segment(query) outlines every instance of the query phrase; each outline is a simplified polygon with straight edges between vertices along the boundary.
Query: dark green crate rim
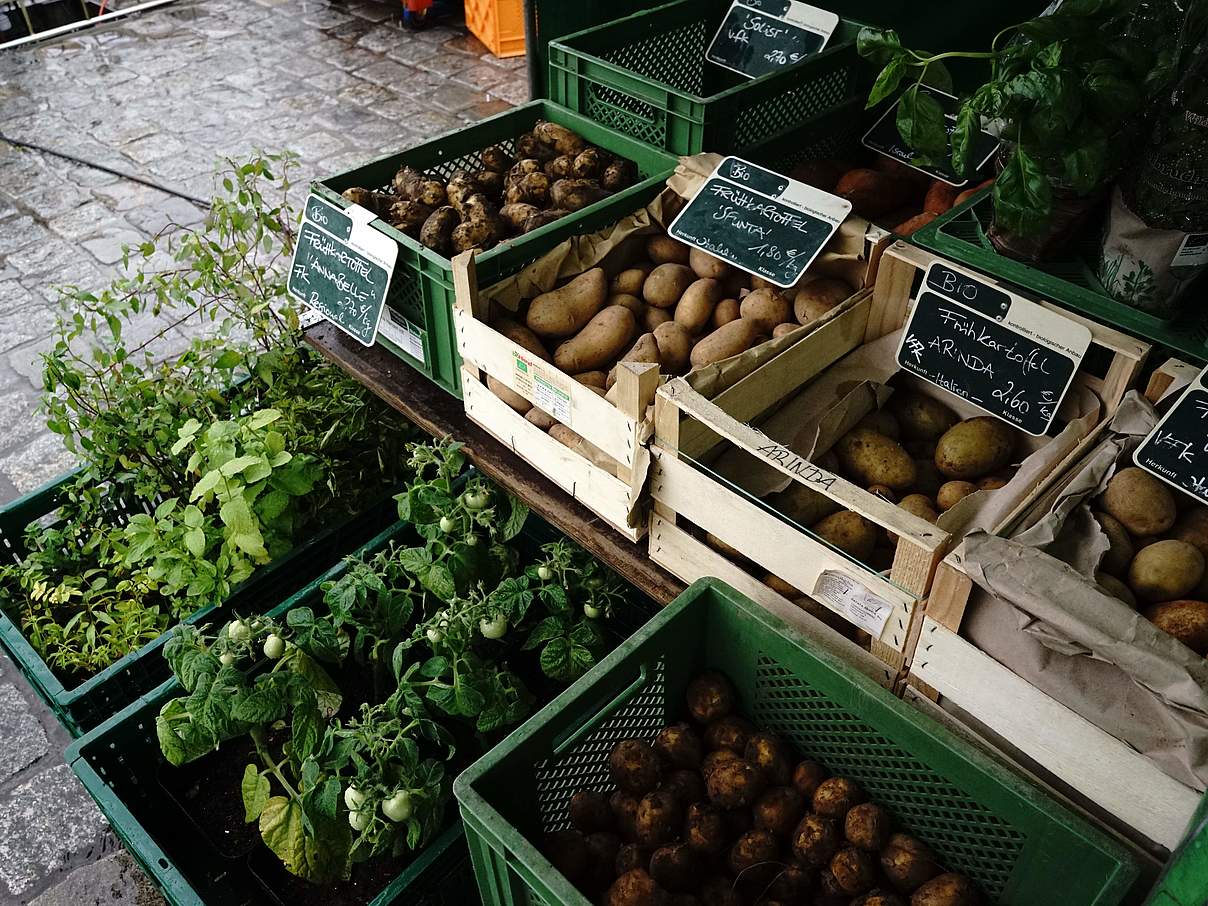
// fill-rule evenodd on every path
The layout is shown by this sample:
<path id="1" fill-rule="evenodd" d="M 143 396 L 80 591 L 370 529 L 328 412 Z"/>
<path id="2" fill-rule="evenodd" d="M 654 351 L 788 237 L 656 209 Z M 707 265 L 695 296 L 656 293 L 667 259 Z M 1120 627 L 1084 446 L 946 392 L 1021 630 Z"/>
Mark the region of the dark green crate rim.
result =
<path id="1" fill-rule="evenodd" d="M 993 216 L 991 190 L 987 188 L 916 232 L 906 241 L 1019 287 L 1026 294 L 1032 294 L 1130 334 L 1176 351 L 1202 365 L 1208 363 L 1208 310 L 1193 304 L 1177 319 L 1165 320 L 1118 302 L 1106 292 L 1084 260 L 1072 259 L 1052 263 L 1043 268 L 998 254 L 987 239 L 986 230 Z M 1095 234 L 1086 240 L 1086 251 L 1099 240 Z"/>
<path id="2" fill-rule="evenodd" d="M 16 622 L 0 607 L 0 643 L 41 700 L 50 708 L 62 726 L 74 737 L 78 737 L 117 709 L 106 708 L 102 714 L 90 713 L 96 708 L 89 699 L 109 686 L 116 687 L 122 674 L 157 654 L 169 636 L 170 630 L 76 686 L 68 689 L 28 641 Z M 226 601 L 197 610 L 181 621 L 188 624 L 203 622 L 220 609 L 238 607 L 243 599 L 254 595 L 274 582 L 289 585 L 284 578 L 297 566 L 316 556 L 346 534 L 357 542 L 393 508 L 392 495 L 396 489 L 383 489 L 383 500 L 364 511 L 322 531 L 262 568 L 234 588 Z M 10 544 L 23 536 L 26 526 L 52 513 L 60 505 L 64 488 L 80 474 L 80 469 L 64 474 L 0 509 L 0 530 L 11 538 Z M 23 554 L 14 547 L 11 552 L 15 555 Z"/>
<path id="3" fill-rule="evenodd" d="M 527 779 L 537 771 L 558 787 L 557 796 L 590 781 L 579 749 L 594 751 L 591 771 L 606 771 L 600 739 L 656 732 L 664 718 L 654 702 L 664 693 L 647 691 L 658 681 L 681 688 L 687 671 L 697 668 L 694 645 L 714 615 L 742 631 L 730 642 L 711 641 L 712 667 L 748 670 L 772 690 L 757 710 L 771 713 L 793 708 L 793 694 L 808 691 L 819 718 L 810 746 L 835 753 L 835 764 L 871 788 L 892 786 L 917 799 L 939 800 L 947 790 L 982 811 L 968 814 L 936 800 L 926 821 L 915 814 L 900 823 L 934 845 L 937 827 L 955 819 L 986 824 L 986 838 L 1002 841 L 979 856 L 986 863 L 1004 860 L 998 848 L 1018 847 L 1007 878 L 997 881 L 1006 902 L 1026 906 L 1048 903 L 1053 877 L 1077 878 L 1090 899 L 1066 900 L 1067 906 L 1114 906 L 1126 895 L 1140 871 L 1129 850 L 1061 805 L 1057 800 L 938 723 L 891 694 L 839 657 L 812 644 L 807 637 L 716 579 L 700 579 L 585 676 L 460 775 L 454 783 L 484 903 L 495 905 L 517 897 L 516 882 L 526 887 L 531 901 L 585 906 L 588 902 L 490 801 L 501 790 L 528 803 L 533 784 Z M 936 850 L 961 850 L 959 831 L 949 827 L 940 833 L 950 839 Z M 613 725 L 615 715 L 643 727 Z M 985 884 L 969 867 L 948 863 Z M 564 771 L 566 778 L 550 780 L 553 771 Z M 522 787 L 515 779 L 526 773 Z"/>
<path id="4" fill-rule="evenodd" d="M 350 204 L 339 193 L 353 185 L 377 190 L 387 185 L 404 163 L 421 170 L 450 173 L 493 144 L 508 144 L 542 118 L 577 131 L 586 141 L 633 161 L 643 178 L 634 185 L 530 233 L 507 240 L 475 257 L 478 281 L 484 285 L 512 275 L 571 236 L 599 229 L 642 207 L 658 193 L 675 168 L 678 159 L 660 149 L 608 129 L 590 119 L 551 102 L 534 101 L 442 135 L 401 152 L 390 154 L 312 184 L 312 191 L 343 210 Z M 453 329 L 452 310 L 455 295 L 451 261 L 379 219 L 371 226 L 395 241 L 400 251 L 390 291 L 394 309 L 425 332 L 425 363 L 419 362 L 392 343 L 383 343 L 390 351 L 456 397 L 461 398 L 460 361 Z"/>

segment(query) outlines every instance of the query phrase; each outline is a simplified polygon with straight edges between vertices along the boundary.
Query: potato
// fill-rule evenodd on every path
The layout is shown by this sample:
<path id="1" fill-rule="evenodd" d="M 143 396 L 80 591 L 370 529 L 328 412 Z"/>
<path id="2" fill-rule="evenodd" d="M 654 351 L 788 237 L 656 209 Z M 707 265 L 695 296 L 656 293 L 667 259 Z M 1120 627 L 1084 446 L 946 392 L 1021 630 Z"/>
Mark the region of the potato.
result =
<path id="1" fill-rule="evenodd" d="M 741 317 L 740 303 L 735 298 L 722 299 L 714 309 L 710 321 L 711 328 L 716 329 Z"/>
<path id="2" fill-rule="evenodd" d="M 842 175 L 834 187 L 833 193 L 852 202 L 853 210 L 857 215 L 869 220 L 875 220 L 903 206 L 913 192 L 909 183 L 890 174 L 867 168 L 856 168 Z"/>
<path id="3" fill-rule="evenodd" d="M 844 823 L 844 834 L 849 843 L 860 849 L 876 852 L 882 849 L 888 841 L 891 821 L 887 812 L 880 806 L 874 803 L 861 803 L 848 811 Z"/>
<path id="4" fill-rule="evenodd" d="M 578 211 L 605 198 L 607 194 L 595 180 L 585 179 L 560 179 L 552 183 L 549 196 L 555 206 L 573 212 Z"/>
<path id="5" fill-rule="evenodd" d="M 433 208 L 437 208 L 448 205 L 445 185 L 439 179 L 422 178 L 412 184 L 410 194 L 411 199 Z"/>
<path id="6" fill-rule="evenodd" d="M 514 162 L 512 155 L 500 146 L 492 146 L 481 153 L 480 159 L 484 169 L 505 174 L 513 166 Z"/>
<path id="7" fill-rule="evenodd" d="M 705 277 L 696 280 L 685 289 L 674 309 L 674 320 L 690 334 L 700 334 L 710 324 L 714 308 L 721 299 L 721 285 L 716 279 Z"/>
<path id="8" fill-rule="evenodd" d="M 491 375 L 487 375 L 487 384 L 488 390 L 499 398 L 515 411 L 524 416 L 532 407 L 531 402 Z"/>
<path id="9" fill-rule="evenodd" d="M 712 548 L 733 561 L 741 561 L 746 559 L 742 552 L 728 544 L 716 536 L 710 533 L 705 533 L 705 542 Z"/>
<path id="10" fill-rule="evenodd" d="M 1095 576 L 1096 583 L 1108 594 L 1120 600 L 1135 609 L 1138 605 L 1137 598 L 1126 584 L 1115 576 L 1099 570 Z"/>
<path id="11" fill-rule="evenodd" d="M 522 234 L 530 233 L 554 222 L 569 214 L 571 212 L 558 208 L 551 208 L 531 215 L 525 222 L 522 230 Z"/>
<path id="12" fill-rule="evenodd" d="M 837 512 L 842 508 L 840 504 L 801 482 L 794 481 L 783 491 L 771 498 L 769 502 L 779 512 L 803 526 L 813 526 L 829 515 Z"/>
<path id="13" fill-rule="evenodd" d="M 604 897 L 604 906 L 667 906 L 667 894 L 653 879 L 647 872 L 641 869 L 635 869 L 617 878 L 609 888 Z"/>
<path id="14" fill-rule="evenodd" d="M 753 322 L 759 325 L 762 333 L 769 334 L 778 325 L 792 320 L 792 309 L 789 301 L 782 293 L 775 289 L 758 289 L 747 295 L 740 303 L 740 313 L 742 318 Z"/>
<path id="15" fill-rule="evenodd" d="M 392 180 L 392 186 L 395 192 L 400 196 L 407 198 L 413 198 L 413 190 L 418 181 L 425 177 L 422 173 L 408 165 L 404 165 L 396 173 Z"/>
<path id="16" fill-rule="evenodd" d="M 677 322 L 671 321 L 659 325 L 654 329 L 653 334 L 658 347 L 660 364 L 665 372 L 676 375 L 682 374 L 689 369 L 692 341 L 688 331 Z"/>
<path id="17" fill-rule="evenodd" d="M 505 177 L 503 173 L 483 169 L 475 172 L 472 177 L 481 188 L 483 194 L 489 198 L 497 201 L 501 198 L 505 188 Z"/>
<path id="18" fill-rule="evenodd" d="M 892 232 L 901 237 L 908 237 L 929 224 L 936 219 L 937 215 L 926 212 L 922 212 L 903 221 L 892 228 Z"/>
<path id="19" fill-rule="evenodd" d="M 831 159 L 811 159 L 800 162 L 793 167 L 789 174 L 792 178 L 828 192 L 833 190 L 841 175 L 851 168 L 848 162 Z"/>
<path id="20" fill-rule="evenodd" d="M 791 779 L 792 765 L 789 749 L 782 739 L 765 731 L 759 731 L 749 737 L 743 753 L 745 760 L 757 768 L 769 785 L 787 785 Z"/>
<path id="21" fill-rule="evenodd" d="M 654 851 L 650 859 L 649 873 L 656 883 L 669 891 L 686 892 L 696 889 L 703 866 L 700 854 L 687 845 L 680 843 L 662 847 Z"/>
<path id="22" fill-rule="evenodd" d="M 707 795 L 702 775 L 697 769 L 679 768 L 671 771 L 666 777 L 660 789 L 671 794 L 685 807 L 705 799 Z"/>
<path id="23" fill-rule="evenodd" d="M 935 523 L 939 515 L 931 498 L 921 494 L 909 494 L 898 503 L 899 508 L 903 509 L 929 522 Z"/>
<path id="24" fill-rule="evenodd" d="M 1011 478 L 1000 475 L 993 475 L 979 479 L 976 483 L 977 490 L 996 490 L 1006 486 Z"/>
<path id="25" fill-rule="evenodd" d="M 550 202 L 551 180 L 545 173 L 530 173 L 513 182 L 505 188 L 504 200 L 507 205 L 522 203 L 531 204 L 538 208 L 543 208 Z"/>
<path id="26" fill-rule="evenodd" d="M 878 409 L 868 413 L 857 423 L 856 427 L 865 428 L 875 431 L 897 441 L 900 437 L 900 426 L 895 416 L 885 409 Z"/>
<path id="27" fill-rule="evenodd" d="M 648 332 L 652 332 L 662 325 L 673 321 L 673 314 L 671 310 L 658 308 L 646 304 L 642 320 L 642 324 Z"/>
<path id="28" fill-rule="evenodd" d="M 923 203 L 923 211 L 937 216 L 946 212 L 951 208 L 956 197 L 961 190 L 940 180 L 934 180 L 928 190 Z"/>
<path id="29" fill-rule="evenodd" d="M 751 737 L 755 732 L 753 725 L 739 714 L 729 714 L 708 724 L 704 733 L 704 750 L 711 752 L 721 749 L 728 749 L 742 756 Z"/>
<path id="30" fill-rule="evenodd" d="M 526 317 L 526 325 L 537 335 L 543 337 L 568 337 L 579 332 L 604 306 L 607 296 L 607 289 L 604 271 L 600 268 L 593 268 L 580 275 L 562 287 L 539 295 L 531 302 Z"/>
<path id="31" fill-rule="evenodd" d="M 892 892 L 879 889 L 875 889 L 852 901 L 850 906 L 909 906 L 904 899 Z"/>
<path id="32" fill-rule="evenodd" d="M 935 441 L 960 421 L 956 413 L 936 399 L 914 391 L 900 389 L 895 391 L 886 407 L 896 416 L 901 427 L 903 439 L 909 441 Z"/>
<path id="33" fill-rule="evenodd" d="M 616 743 L 609 756 L 609 767 L 612 778 L 621 790 L 637 795 L 643 795 L 656 789 L 661 778 L 661 766 L 658 756 L 650 745 L 643 740 L 629 739 Z"/>
<path id="34" fill-rule="evenodd" d="M 705 880 L 700 891 L 700 898 L 702 906 L 742 906 L 742 899 L 733 886 L 733 882 L 728 878 L 719 875 L 715 875 Z"/>
<path id="35" fill-rule="evenodd" d="M 653 333 L 644 333 L 637 339 L 627 352 L 621 355 L 619 362 L 625 362 L 660 364 L 658 345 Z M 612 386 L 610 381 L 608 386 Z"/>
<path id="36" fill-rule="evenodd" d="M 579 884 L 586 878 L 591 867 L 589 854 L 584 835 L 578 829 L 567 829 L 547 835 L 542 846 L 542 851 L 556 869 L 574 884 Z"/>
<path id="37" fill-rule="evenodd" d="M 979 416 L 962 421 L 945 432 L 937 441 L 935 463 L 940 472 L 949 478 L 960 479 L 974 479 L 999 470 L 1010 461 L 1016 440 L 1015 430 L 993 416 Z"/>
<path id="38" fill-rule="evenodd" d="M 553 416 L 546 413 L 534 406 L 525 413 L 525 420 L 534 425 L 543 431 L 548 431 L 553 427 L 559 423 Z"/>
<path id="39" fill-rule="evenodd" d="M 1161 481 L 1138 467 L 1128 467 L 1115 473 L 1108 483 L 1102 498 L 1103 509 L 1117 520 L 1133 535 L 1145 536 L 1162 534 L 1173 526 L 1177 515 L 1177 511 L 1172 493 Z"/>
<path id="40" fill-rule="evenodd" d="M 693 719 L 700 723 L 710 723 L 732 714 L 737 706 L 737 694 L 731 681 L 719 671 L 711 670 L 699 674 L 690 681 L 685 693 L 687 706 Z"/>
<path id="41" fill-rule="evenodd" d="M 870 494 L 892 503 L 897 503 L 897 494 L 891 489 L 884 485 L 877 484 L 870 485 L 867 489 Z"/>
<path id="42" fill-rule="evenodd" d="M 576 155 L 587 148 L 587 142 L 572 130 L 562 125 L 546 121 L 540 121 L 532 128 L 532 135 L 538 140 L 548 146 L 555 148 L 558 154 L 569 154 Z"/>
<path id="43" fill-rule="evenodd" d="M 1170 533 L 1170 538 L 1187 542 L 1193 545 L 1208 559 L 1208 508 L 1197 505 L 1178 516 L 1177 521 Z"/>
<path id="44" fill-rule="evenodd" d="M 937 491 L 936 500 L 940 511 L 946 511 L 954 506 L 967 496 L 977 491 L 979 487 L 968 481 L 955 480 L 944 483 Z"/>
<path id="45" fill-rule="evenodd" d="M 632 267 L 618 273 L 612 280 L 610 284 L 610 293 L 640 296 L 642 288 L 646 278 L 653 269 L 653 265 L 646 264 Z"/>
<path id="46" fill-rule="evenodd" d="M 916 491 L 925 496 L 933 498 L 937 494 L 939 489 L 948 480 L 937 469 L 933 456 L 925 459 L 913 459 L 916 471 L 916 479 L 913 486 Z"/>
<path id="47" fill-rule="evenodd" d="M 708 334 L 697 342 L 691 353 L 691 363 L 694 368 L 699 368 L 730 357 L 745 351 L 763 340 L 767 335 L 757 324 L 745 318 L 740 318 L 724 325 Z"/>
<path id="48" fill-rule="evenodd" d="M 506 174 L 505 181 L 505 187 L 509 187 L 530 174 L 538 174 L 543 173 L 543 163 L 537 159 L 528 158 L 517 161 Z"/>
<path id="49" fill-rule="evenodd" d="M 786 836 L 796 828 L 805 813 L 807 804 L 805 797 L 792 786 L 776 786 L 766 791 L 755 803 L 753 809 L 754 824 L 756 828 L 767 830 L 779 837 Z"/>
<path id="50" fill-rule="evenodd" d="M 588 789 L 576 791 L 572 796 L 569 805 L 569 818 L 573 826 L 584 834 L 607 830 L 613 826 L 613 816 L 609 807 L 608 798 L 604 793 Z"/>
<path id="51" fill-rule="evenodd" d="M 880 854 L 880 863 L 883 872 L 894 888 L 903 893 L 910 893 L 942 872 L 931 851 L 925 844 L 913 837 L 902 833 L 894 833 Z"/>
<path id="52" fill-rule="evenodd" d="M 628 309 L 632 312 L 636 321 L 640 321 L 643 317 L 647 307 L 646 303 L 636 296 L 624 293 L 613 294 L 608 297 L 606 305 L 619 305 Z"/>
<path id="53" fill-rule="evenodd" d="M 575 373 L 597 369 L 615 360 L 630 344 L 636 330 L 636 323 L 633 313 L 624 306 L 614 305 L 602 309 L 575 335 L 559 346 L 554 353 L 554 365 L 567 373 Z"/>
<path id="54" fill-rule="evenodd" d="M 780 338 L 800 329 L 802 325 L 793 322 L 777 325 L 772 332 L 772 338 Z"/>
<path id="55" fill-rule="evenodd" d="M 793 307 L 794 315 L 798 323 L 806 325 L 822 317 L 848 299 L 853 294 L 850 286 L 844 281 L 833 278 L 817 278 L 807 283 L 795 292 Z"/>
<path id="56" fill-rule="evenodd" d="M 779 594 L 792 600 L 803 596 L 803 592 L 796 588 L 786 581 L 770 573 L 762 576 L 761 583 Z"/>
<path id="57" fill-rule="evenodd" d="M 611 156 L 606 152 L 594 147 L 588 147 L 572 158 L 572 163 L 569 175 L 581 179 L 590 179 L 599 177 L 605 168 L 611 161 Z"/>
<path id="58" fill-rule="evenodd" d="M 1157 627 L 1172 636 L 1200 656 L 1208 654 L 1208 602 L 1192 600 L 1175 600 L 1150 606 L 1142 614 Z"/>
<path id="59" fill-rule="evenodd" d="M 424 225 L 433 212 L 433 209 L 419 202 L 407 200 L 394 203 L 388 210 L 388 219 L 390 224 L 412 238 L 419 239 Z"/>
<path id="60" fill-rule="evenodd" d="M 689 264 L 691 253 L 688 246 L 667 236 L 653 236 L 646 242 L 646 253 L 648 258 L 657 265 L 672 263 L 684 265 Z"/>
<path id="61" fill-rule="evenodd" d="M 674 794 L 665 790 L 658 790 L 647 794 L 640 800 L 635 820 L 636 839 L 639 844 L 649 847 L 660 846 L 671 842 L 678 836 L 683 820 L 684 807 Z"/>
<path id="62" fill-rule="evenodd" d="M 720 765 L 727 762 L 742 760 L 741 754 L 730 748 L 721 748 L 709 752 L 704 757 L 702 761 L 701 770 L 702 776 L 707 780 L 708 776 Z"/>
<path id="63" fill-rule="evenodd" d="M 712 803 L 723 809 L 735 809 L 749 807 L 762 792 L 766 784 L 760 771 L 754 766 L 742 760 L 724 761 L 713 768 L 706 778 L 706 787 L 709 798 Z"/>
<path id="64" fill-rule="evenodd" d="M 824 541 L 855 558 L 864 561 L 871 557 L 876 544 L 877 534 L 877 526 L 853 511 L 844 510 L 826 517 L 813 525 L 810 530 Z"/>
<path id="65" fill-rule="evenodd" d="M 601 187 L 608 192 L 614 193 L 622 191 L 634 185 L 639 180 L 639 174 L 636 164 L 626 159 L 615 159 L 605 167 L 599 178 Z"/>
<path id="66" fill-rule="evenodd" d="M 912 906 L 976 906 L 982 901 L 976 887 L 969 878 L 953 873 L 945 873 L 928 881 L 915 891 L 911 899 Z"/>
<path id="67" fill-rule="evenodd" d="M 844 892 L 854 896 L 870 891 L 877 882 L 876 857 L 869 852 L 853 847 L 848 847 L 837 852 L 831 861 L 829 867 L 838 885 Z"/>
<path id="68" fill-rule="evenodd" d="M 636 835 L 636 818 L 639 802 L 639 798 L 622 790 L 616 790 L 609 796 L 609 806 L 614 818 L 614 825 L 624 838 L 632 841 Z"/>
<path id="69" fill-rule="evenodd" d="M 587 882 L 592 888 L 604 890 L 616 876 L 615 866 L 622 842 L 617 834 L 607 831 L 601 831 L 587 835 L 585 841 L 588 854 L 588 873 Z"/>
<path id="70" fill-rule="evenodd" d="M 686 290 L 696 279 L 692 271 L 685 265 L 666 262 L 655 267 L 643 283 L 642 296 L 647 303 L 657 308 L 670 309 L 678 303 Z"/>
<path id="71" fill-rule="evenodd" d="M 747 884 L 758 887 L 766 886 L 779 870 L 780 845 L 777 839 L 771 832 L 761 829 L 753 829 L 742 835 L 731 848 L 728 855 L 728 870 Z"/>
<path id="72" fill-rule="evenodd" d="M 801 821 L 793 833 L 791 844 L 795 858 L 808 865 L 817 867 L 829 864 L 834 855 L 839 849 L 842 839 L 839 827 L 836 821 L 816 814 L 808 814 Z"/>
<path id="73" fill-rule="evenodd" d="M 726 824 L 722 812 L 714 806 L 703 802 L 690 804 L 687 809 L 683 834 L 684 843 L 701 853 L 714 854 L 720 853 L 727 846 Z"/>
<path id="74" fill-rule="evenodd" d="M 687 723 L 678 723 L 664 728 L 655 739 L 652 747 L 663 759 L 666 764 L 679 768 L 699 768 L 703 755 L 703 744 L 697 732 Z"/>
<path id="75" fill-rule="evenodd" d="M 521 159 L 532 159 L 544 163 L 561 155 L 559 151 L 538 138 L 535 134 L 530 132 L 520 135 L 516 141 L 516 149 L 517 157 Z"/>
<path id="76" fill-rule="evenodd" d="M 1147 601 L 1168 601 L 1182 598 L 1198 586 L 1204 575 L 1205 562 L 1203 556 L 1195 546 L 1183 541 L 1171 539 L 1158 541 L 1138 551 L 1128 568 L 1128 583 L 1139 599 Z"/>
<path id="77" fill-rule="evenodd" d="M 907 490 L 914 484 L 917 472 L 913 461 L 902 446 L 883 434 L 864 428 L 855 428 L 839 439 L 833 448 L 844 470 L 862 485 L 882 484 L 899 491 Z"/>
<path id="78" fill-rule="evenodd" d="M 623 843 L 618 850 L 613 866 L 615 876 L 619 876 L 635 869 L 640 869 L 644 871 L 648 871 L 650 863 L 651 854 L 650 850 L 635 843 Z"/>
<path id="79" fill-rule="evenodd" d="M 842 820 L 850 809 L 866 800 L 866 794 L 856 782 L 848 778 L 840 777 L 832 777 L 819 785 L 812 798 L 813 811 L 820 816 Z"/>
<path id="80" fill-rule="evenodd" d="M 499 215 L 503 221 L 512 233 L 520 233 L 524 228 L 529 218 L 540 211 L 535 205 L 524 202 L 519 203 L 507 204 L 500 208 Z"/>
<path id="81" fill-rule="evenodd" d="M 422 244 L 443 256 L 448 257 L 452 247 L 451 243 L 453 231 L 460 224 L 460 219 L 455 209 L 449 206 L 436 208 L 424 223 L 420 231 L 419 240 Z"/>
<path id="82" fill-rule="evenodd" d="M 451 251 L 456 254 L 473 249 L 485 250 L 494 246 L 505 234 L 505 228 L 502 221 L 496 216 L 486 218 L 480 217 L 465 220 L 456 227 L 451 235 Z"/>
<path id="83" fill-rule="evenodd" d="M 818 890 L 811 906 L 848 906 L 852 900 L 849 896 L 839 885 L 829 867 L 821 869 L 818 878 Z"/>
<path id="84" fill-rule="evenodd" d="M 729 264 L 693 246 L 689 251 L 688 264 L 696 275 L 701 278 L 711 278 L 719 281 L 731 271 Z"/>
<path id="85" fill-rule="evenodd" d="M 792 784 L 801 794 L 811 800 L 819 785 L 829 777 L 829 772 L 823 765 L 806 759 L 795 766 L 792 777 Z"/>
<path id="86" fill-rule="evenodd" d="M 606 389 L 606 373 L 600 370 L 594 370 L 573 375 L 576 382 L 601 389 Z"/>
<path id="87" fill-rule="evenodd" d="M 465 202 L 472 196 L 482 194 L 484 188 L 464 171 L 458 171 L 452 176 L 446 187 L 446 195 L 449 203 L 464 219 L 467 215 Z"/>

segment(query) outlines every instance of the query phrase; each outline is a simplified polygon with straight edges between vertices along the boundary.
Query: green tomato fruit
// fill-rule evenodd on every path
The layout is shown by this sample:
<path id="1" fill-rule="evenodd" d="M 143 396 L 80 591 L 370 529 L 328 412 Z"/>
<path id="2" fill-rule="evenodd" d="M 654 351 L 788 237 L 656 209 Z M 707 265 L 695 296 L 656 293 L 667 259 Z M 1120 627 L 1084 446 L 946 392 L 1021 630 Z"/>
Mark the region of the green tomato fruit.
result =
<path id="1" fill-rule="evenodd" d="M 364 810 L 358 811 L 350 811 L 348 817 L 349 823 L 354 830 L 359 831 L 363 831 L 369 824 L 372 818 L 371 812 Z"/>
<path id="2" fill-rule="evenodd" d="M 220 663 L 224 666 L 229 666 L 235 663 L 236 659 L 235 653 L 230 652 L 226 652 L 219 656 Z"/>
<path id="3" fill-rule="evenodd" d="M 240 642 L 247 641 L 251 635 L 251 630 L 247 623 L 237 619 L 229 623 L 227 629 L 227 636 L 231 641 Z"/>
<path id="4" fill-rule="evenodd" d="M 466 536 L 464 540 L 465 544 L 469 547 L 476 547 L 479 542 L 478 536 L 471 534 Z"/>
<path id="5" fill-rule="evenodd" d="M 550 581 L 554 576 L 554 572 L 552 568 L 546 565 L 538 566 L 537 572 L 539 579 L 543 581 Z"/>
<path id="6" fill-rule="evenodd" d="M 602 615 L 602 611 L 599 607 L 589 604 L 584 605 L 584 616 L 590 619 L 597 619 Z"/>
<path id="7" fill-rule="evenodd" d="M 484 488 L 479 490 L 469 491 L 462 495 L 462 502 L 468 509 L 476 511 L 484 509 L 489 503 L 489 494 Z"/>
<path id="8" fill-rule="evenodd" d="M 440 518 L 439 526 L 441 531 L 447 534 L 453 531 L 456 527 L 457 523 L 452 517 L 444 516 Z"/>
<path id="9" fill-rule="evenodd" d="M 383 814 L 389 819 L 395 823 L 406 821 L 411 815 L 413 810 L 410 792 L 401 789 L 388 799 L 383 801 L 381 806 Z"/>
<path id="10" fill-rule="evenodd" d="M 430 644 L 435 645 L 440 644 L 444 638 L 443 632 L 439 629 L 433 627 L 426 630 L 426 636 Z"/>
<path id="11" fill-rule="evenodd" d="M 508 632 L 508 621 L 505 616 L 499 615 L 491 619 L 482 618 L 479 622 L 479 629 L 483 636 L 488 639 L 500 639 Z"/>
<path id="12" fill-rule="evenodd" d="M 285 650 L 285 641 L 274 633 L 266 637 L 263 647 L 263 652 L 266 657 L 272 660 L 279 659 L 283 654 Z"/>
<path id="13" fill-rule="evenodd" d="M 360 810 L 364 803 L 367 797 L 365 793 L 355 787 L 350 785 L 344 790 L 344 800 L 345 804 L 349 810 L 354 812 Z"/>

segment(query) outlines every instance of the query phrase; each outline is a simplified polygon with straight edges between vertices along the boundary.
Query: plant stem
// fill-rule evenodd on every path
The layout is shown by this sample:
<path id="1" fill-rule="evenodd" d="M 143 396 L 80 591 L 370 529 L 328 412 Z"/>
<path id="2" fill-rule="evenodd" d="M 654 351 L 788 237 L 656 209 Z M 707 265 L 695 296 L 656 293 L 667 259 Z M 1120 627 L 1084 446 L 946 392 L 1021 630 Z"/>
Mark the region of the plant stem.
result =
<path id="1" fill-rule="evenodd" d="M 249 734 L 253 741 L 260 759 L 274 775 L 292 799 L 300 799 L 299 795 L 292 785 L 283 774 L 278 763 L 268 750 L 263 728 L 257 727 L 251 730 Z"/>

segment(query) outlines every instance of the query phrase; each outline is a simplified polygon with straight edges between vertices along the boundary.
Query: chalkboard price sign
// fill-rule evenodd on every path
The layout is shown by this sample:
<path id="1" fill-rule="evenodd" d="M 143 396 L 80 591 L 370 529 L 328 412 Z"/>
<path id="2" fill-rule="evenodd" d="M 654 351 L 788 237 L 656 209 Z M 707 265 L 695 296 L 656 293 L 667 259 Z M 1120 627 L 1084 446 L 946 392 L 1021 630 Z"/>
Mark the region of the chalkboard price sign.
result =
<path id="1" fill-rule="evenodd" d="M 1134 453 L 1134 460 L 1138 466 L 1201 502 L 1208 502 L 1208 388 L 1205 384 L 1205 372 L 1201 372 Z"/>
<path id="2" fill-rule="evenodd" d="M 397 247 L 391 239 L 368 226 L 377 215 L 355 204 L 344 211 L 311 194 L 305 208 L 287 286 L 289 292 L 339 328 L 366 346 L 374 344 L 397 256 Z"/>
<path id="3" fill-rule="evenodd" d="M 1089 329 L 1055 312 L 989 284 L 971 274 L 935 261 L 929 269 L 903 334 L 896 358 L 901 368 L 978 405 L 983 410 L 1037 437 L 1047 433 L 1092 338 Z"/>
<path id="4" fill-rule="evenodd" d="M 839 15 L 793 0 L 734 0 L 705 55 L 708 61 L 754 79 L 784 69 L 823 49 L 839 22 Z"/>
<path id="5" fill-rule="evenodd" d="M 735 157 L 726 157 L 672 223 L 669 232 L 674 237 L 781 287 L 794 286 L 851 210 L 850 202 Z"/>
<path id="6" fill-rule="evenodd" d="M 956 187 L 968 185 L 969 180 L 954 173 L 951 167 L 950 150 L 939 161 L 927 161 L 903 141 L 897 127 L 898 100 L 882 115 L 865 135 L 862 141 L 865 146 L 903 164 Z M 980 171 L 995 154 L 1000 143 L 998 138 L 986 131 L 978 131 L 975 135 L 969 158 L 973 172 Z M 954 96 L 921 84 L 919 90 L 928 94 L 936 99 L 945 113 L 946 124 L 949 137 L 955 129 L 959 100 Z"/>

